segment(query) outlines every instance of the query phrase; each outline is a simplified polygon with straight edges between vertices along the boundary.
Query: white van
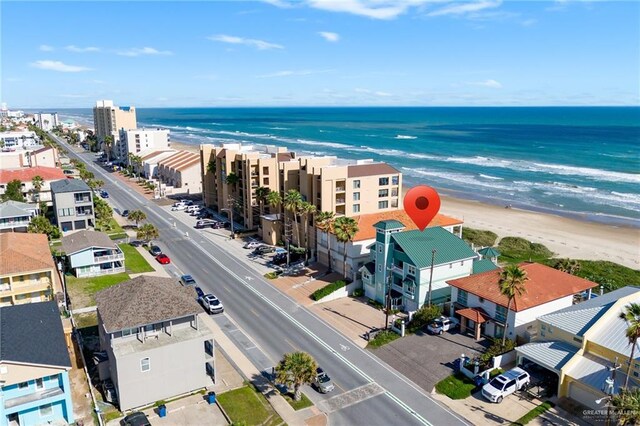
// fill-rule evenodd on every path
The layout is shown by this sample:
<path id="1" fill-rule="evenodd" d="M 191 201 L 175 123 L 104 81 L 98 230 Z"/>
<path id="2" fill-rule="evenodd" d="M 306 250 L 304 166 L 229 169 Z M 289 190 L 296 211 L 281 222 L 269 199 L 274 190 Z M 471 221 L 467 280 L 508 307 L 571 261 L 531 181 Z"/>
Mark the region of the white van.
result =
<path id="1" fill-rule="evenodd" d="M 180 202 L 178 202 L 174 204 L 171 210 L 174 211 L 185 210 L 187 207 L 186 203 Z"/>
<path id="2" fill-rule="evenodd" d="M 185 212 L 190 213 L 196 212 L 200 210 L 202 208 L 199 206 L 195 205 L 191 205 L 186 207 Z"/>

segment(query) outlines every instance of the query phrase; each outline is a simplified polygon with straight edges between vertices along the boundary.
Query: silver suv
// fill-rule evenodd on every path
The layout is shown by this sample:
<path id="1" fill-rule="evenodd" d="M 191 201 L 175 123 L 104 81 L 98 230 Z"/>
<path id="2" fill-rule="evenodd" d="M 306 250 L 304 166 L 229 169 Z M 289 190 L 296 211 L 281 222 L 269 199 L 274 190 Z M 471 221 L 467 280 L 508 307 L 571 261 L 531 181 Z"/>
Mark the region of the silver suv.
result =
<path id="1" fill-rule="evenodd" d="M 335 387 L 330 378 L 323 370 L 322 368 L 317 368 L 316 373 L 315 385 L 319 392 L 324 393 L 331 392 Z"/>

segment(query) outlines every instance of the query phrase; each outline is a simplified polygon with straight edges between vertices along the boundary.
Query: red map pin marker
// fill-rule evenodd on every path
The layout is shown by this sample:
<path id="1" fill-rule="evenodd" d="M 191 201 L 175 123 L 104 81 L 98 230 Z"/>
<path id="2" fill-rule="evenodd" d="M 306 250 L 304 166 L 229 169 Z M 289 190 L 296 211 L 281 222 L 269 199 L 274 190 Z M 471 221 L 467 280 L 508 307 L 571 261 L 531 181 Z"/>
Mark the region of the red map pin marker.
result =
<path id="1" fill-rule="evenodd" d="M 441 203 L 439 195 L 434 188 L 424 185 L 420 185 L 410 189 L 406 194 L 404 198 L 404 209 L 414 222 L 419 229 L 423 231 L 436 215 L 440 208 Z"/>

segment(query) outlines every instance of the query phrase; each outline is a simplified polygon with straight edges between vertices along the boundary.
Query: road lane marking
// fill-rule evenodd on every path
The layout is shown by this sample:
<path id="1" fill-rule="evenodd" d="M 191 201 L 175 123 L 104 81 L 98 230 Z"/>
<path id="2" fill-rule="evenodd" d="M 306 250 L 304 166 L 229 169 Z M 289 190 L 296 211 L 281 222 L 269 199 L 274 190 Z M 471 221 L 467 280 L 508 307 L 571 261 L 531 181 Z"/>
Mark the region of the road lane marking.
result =
<path id="1" fill-rule="evenodd" d="M 327 413 L 332 413 L 351 406 L 382 394 L 386 393 L 386 390 L 376 383 L 372 382 L 367 384 L 340 394 L 318 403 L 318 408 Z"/>

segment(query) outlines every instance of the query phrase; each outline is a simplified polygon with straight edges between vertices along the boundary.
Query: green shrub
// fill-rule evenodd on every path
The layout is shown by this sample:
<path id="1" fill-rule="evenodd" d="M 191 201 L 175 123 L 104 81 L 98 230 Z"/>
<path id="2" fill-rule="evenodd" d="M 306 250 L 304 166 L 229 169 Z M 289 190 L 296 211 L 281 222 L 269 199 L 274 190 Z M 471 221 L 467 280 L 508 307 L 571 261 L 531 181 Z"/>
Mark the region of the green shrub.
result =
<path id="1" fill-rule="evenodd" d="M 435 319 L 442 315 L 442 310 L 440 306 L 435 305 L 427 306 L 429 305 L 424 305 L 413 315 L 412 319 L 407 328 L 407 329 L 411 334 L 421 329 Z"/>
<path id="2" fill-rule="evenodd" d="M 368 299 L 367 303 L 377 309 L 382 309 L 384 308 L 383 304 L 373 299 Z"/>
<path id="3" fill-rule="evenodd" d="M 359 288 L 354 290 L 353 295 L 355 297 L 362 297 L 364 294 L 364 290 L 361 288 Z"/>
<path id="4" fill-rule="evenodd" d="M 509 352 L 516 347 L 516 342 L 510 339 L 506 339 L 504 348 L 502 345 L 502 340 L 499 338 L 493 338 L 491 345 L 484 353 L 480 355 L 480 359 L 483 365 L 489 365 L 493 357 Z"/>
<path id="5" fill-rule="evenodd" d="M 154 405 L 156 407 L 158 407 L 162 405 L 166 405 L 167 402 L 164 400 L 158 400 L 160 401 L 156 401 Z"/>
<path id="6" fill-rule="evenodd" d="M 337 290 L 346 286 L 345 280 L 339 280 L 329 284 L 326 286 L 315 291 L 311 296 L 312 299 L 317 301 L 327 296 Z"/>
<path id="7" fill-rule="evenodd" d="M 494 232 L 485 230 L 481 230 L 463 227 L 462 234 L 462 239 L 468 243 L 476 246 L 487 247 L 493 247 L 498 237 Z"/>
<path id="8" fill-rule="evenodd" d="M 470 379 L 459 373 L 457 373 L 444 379 L 436 384 L 435 388 L 438 393 L 448 396 L 450 398 L 455 400 L 468 398 L 476 387 L 475 383 Z"/>
<path id="9" fill-rule="evenodd" d="M 397 339 L 401 337 L 400 335 L 392 331 L 387 330 L 383 330 L 376 335 L 367 345 L 368 348 L 376 348 L 380 347 Z"/>
<path id="10" fill-rule="evenodd" d="M 575 274 L 576 276 L 587 279 L 603 286 L 604 291 L 607 292 L 629 285 L 636 286 L 640 285 L 640 270 L 636 270 L 608 261 L 578 260 L 579 264 L 579 268 Z M 563 259 L 550 259 L 542 262 L 551 267 L 556 267 L 558 263 Z M 600 291 L 597 288 L 593 291 Z"/>
<path id="11" fill-rule="evenodd" d="M 526 239 L 518 237 L 505 237 L 500 242 L 498 246 L 498 250 L 501 254 L 500 261 L 511 263 L 517 263 L 530 260 L 533 261 L 543 261 L 553 256 L 553 253 L 545 246 L 541 244 L 532 242 Z"/>

